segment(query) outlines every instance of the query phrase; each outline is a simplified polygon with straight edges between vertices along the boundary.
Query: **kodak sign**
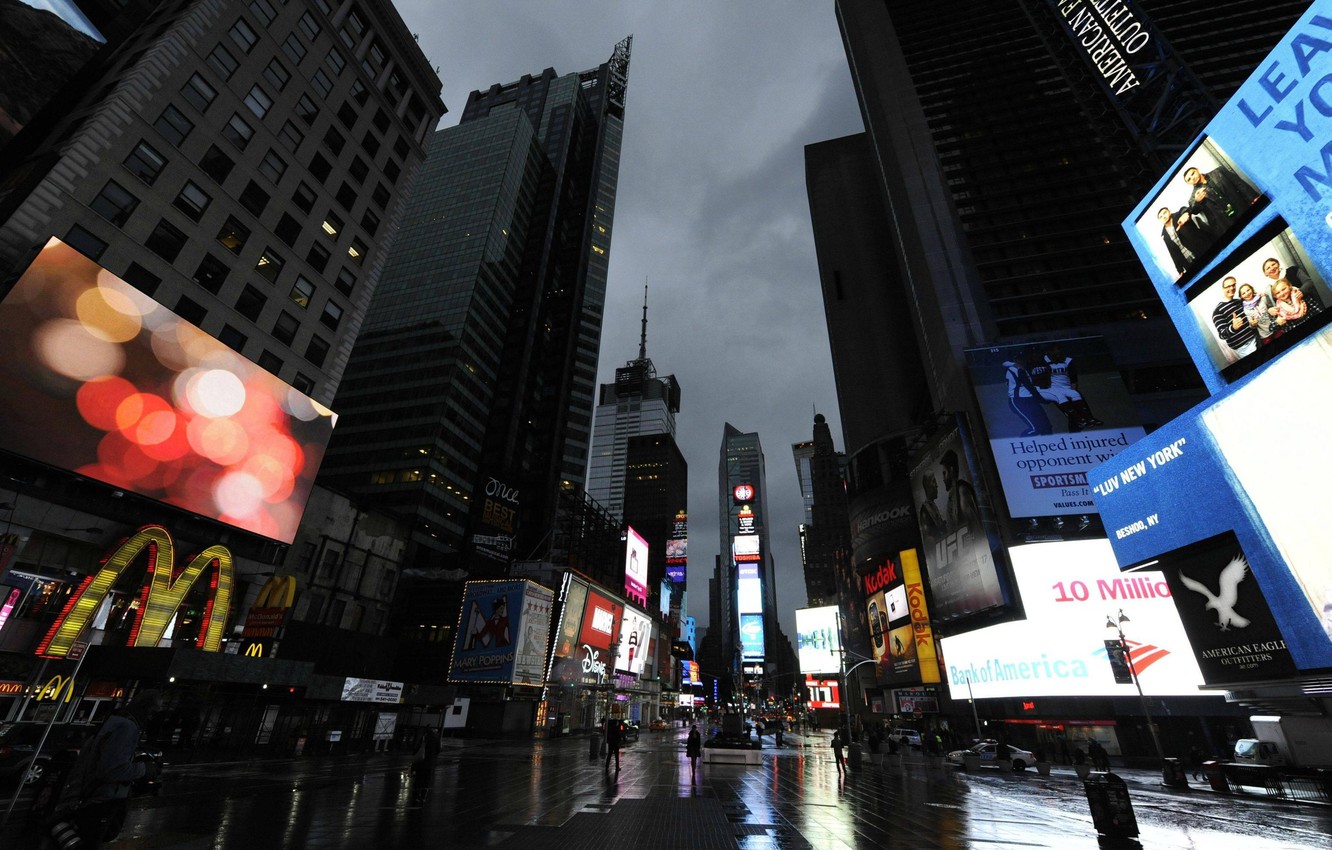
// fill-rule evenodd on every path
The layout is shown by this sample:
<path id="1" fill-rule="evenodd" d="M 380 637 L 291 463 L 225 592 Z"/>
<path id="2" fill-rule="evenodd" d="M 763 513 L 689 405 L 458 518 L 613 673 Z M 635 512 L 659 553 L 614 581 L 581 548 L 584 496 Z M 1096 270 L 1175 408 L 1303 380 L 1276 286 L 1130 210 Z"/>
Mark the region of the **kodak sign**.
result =
<path id="1" fill-rule="evenodd" d="M 922 683 L 938 683 L 940 679 L 939 665 L 924 593 L 917 552 L 912 549 L 900 552 L 903 574 L 921 678 Z"/>
<path id="2" fill-rule="evenodd" d="M 159 644 L 169 623 L 192 588 L 206 574 L 210 592 L 196 645 L 202 650 L 215 652 L 220 650 L 232 593 L 233 567 L 231 552 L 222 545 L 209 546 L 193 556 L 183 568 L 176 569 L 173 539 L 166 529 L 157 525 L 146 525 L 125 539 L 102 562 L 97 572 L 83 580 L 38 647 L 36 654 L 47 658 L 65 658 L 79 635 L 89 626 L 96 611 L 122 573 L 141 555 L 146 559 L 146 573 L 138 608 L 126 645 L 138 647 L 154 647 Z"/>

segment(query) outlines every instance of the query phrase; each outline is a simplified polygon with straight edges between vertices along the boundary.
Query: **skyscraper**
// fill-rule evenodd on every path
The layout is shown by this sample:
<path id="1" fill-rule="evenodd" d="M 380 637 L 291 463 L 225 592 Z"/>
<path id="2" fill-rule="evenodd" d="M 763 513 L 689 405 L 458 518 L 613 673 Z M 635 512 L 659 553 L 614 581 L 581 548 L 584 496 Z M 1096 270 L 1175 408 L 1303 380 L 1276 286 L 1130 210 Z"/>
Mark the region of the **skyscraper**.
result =
<path id="1" fill-rule="evenodd" d="M 850 566 L 850 531 L 844 475 L 845 455 L 835 450 L 830 429 L 823 414 L 815 414 L 812 440 L 796 447 L 810 446 L 812 450 L 801 467 L 802 456 L 797 453 L 797 467 L 806 470 L 809 486 L 809 521 L 804 530 L 802 554 L 808 606 L 814 607 L 844 603 L 844 610 L 851 610 L 849 593 L 839 594 L 839 577 L 845 581 L 844 571 Z"/>
<path id="2" fill-rule="evenodd" d="M 628 442 L 635 436 L 663 434 L 674 438 L 676 434 L 676 415 L 680 409 L 681 393 L 679 384 L 674 375 L 658 376 L 654 364 L 647 355 L 647 290 L 645 286 L 640 347 L 637 358 L 616 370 L 614 383 L 601 385 L 595 415 L 587 493 L 615 515 L 624 515 Z"/>
<path id="3" fill-rule="evenodd" d="M 326 463 L 327 479 L 412 519 L 414 531 L 409 559 L 423 568 L 462 567 L 473 573 L 503 573 L 510 557 L 538 557 L 549 544 L 560 491 L 581 488 L 584 480 L 592 400 L 613 220 L 631 39 L 626 38 L 597 69 L 560 76 L 553 69 L 471 94 L 459 125 L 439 132 L 375 303 L 336 403 L 344 418 Z"/>
<path id="4" fill-rule="evenodd" d="M 0 268 L 21 263 L 51 236 L 57 236 L 245 356 L 325 404 L 331 403 L 395 234 L 403 202 L 443 108 L 439 81 L 391 3 L 315 0 L 287 3 L 223 1 L 184 3 L 171 10 L 144 3 L 122 15 L 103 4 L 88 4 L 92 21 L 105 21 L 107 44 L 5 149 L 6 190 L 0 202 Z"/>

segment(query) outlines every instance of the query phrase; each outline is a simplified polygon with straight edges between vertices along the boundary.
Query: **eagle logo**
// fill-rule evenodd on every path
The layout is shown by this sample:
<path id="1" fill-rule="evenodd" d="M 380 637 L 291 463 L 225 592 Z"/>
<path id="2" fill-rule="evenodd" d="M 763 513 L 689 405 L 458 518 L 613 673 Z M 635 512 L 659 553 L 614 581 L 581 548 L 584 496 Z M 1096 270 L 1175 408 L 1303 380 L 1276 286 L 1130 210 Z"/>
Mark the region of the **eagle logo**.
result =
<path id="1" fill-rule="evenodd" d="M 1236 555 L 1227 566 L 1220 571 L 1217 591 L 1214 595 L 1207 586 L 1186 576 L 1181 572 L 1179 576 L 1181 583 L 1188 589 L 1206 597 L 1205 609 L 1215 610 L 1218 616 L 1218 625 L 1221 631 L 1227 631 L 1233 628 L 1241 629 L 1250 625 L 1250 621 L 1235 612 L 1235 605 L 1238 599 L 1238 587 L 1248 574 L 1248 566 L 1242 555 Z"/>

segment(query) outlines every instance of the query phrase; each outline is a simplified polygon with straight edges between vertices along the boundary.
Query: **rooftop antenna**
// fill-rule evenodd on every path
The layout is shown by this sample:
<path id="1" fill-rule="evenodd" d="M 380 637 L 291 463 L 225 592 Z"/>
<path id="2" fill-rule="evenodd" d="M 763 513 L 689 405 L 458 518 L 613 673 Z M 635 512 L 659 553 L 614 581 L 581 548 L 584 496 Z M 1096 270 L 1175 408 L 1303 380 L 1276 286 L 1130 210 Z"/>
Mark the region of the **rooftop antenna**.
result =
<path id="1" fill-rule="evenodd" d="M 648 290 L 647 277 L 645 277 L 643 312 L 641 324 L 641 329 L 640 348 L 638 358 L 640 361 L 646 359 L 647 313 L 647 304 Z"/>

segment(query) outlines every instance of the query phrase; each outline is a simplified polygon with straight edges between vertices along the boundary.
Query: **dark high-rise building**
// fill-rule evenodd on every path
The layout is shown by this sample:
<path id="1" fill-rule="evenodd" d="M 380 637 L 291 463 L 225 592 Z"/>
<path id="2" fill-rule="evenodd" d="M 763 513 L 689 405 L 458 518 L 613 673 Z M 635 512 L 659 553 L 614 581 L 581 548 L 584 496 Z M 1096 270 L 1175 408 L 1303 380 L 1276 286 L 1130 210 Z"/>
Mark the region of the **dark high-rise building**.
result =
<path id="1" fill-rule="evenodd" d="M 678 516 L 688 512 L 688 466 L 673 437 L 667 434 L 646 434 L 629 438 L 627 443 L 624 503 L 624 522 L 643 536 L 649 542 L 648 583 L 650 598 L 659 595 L 661 582 L 666 576 L 666 545 L 672 534 Z M 679 613 L 679 596 L 673 596 L 673 604 Z M 682 593 L 686 586 L 680 582 L 677 593 Z"/>
<path id="2" fill-rule="evenodd" d="M 413 534 L 409 560 L 421 568 L 461 567 L 473 574 L 504 574 L 509 559 L 542 558 L 548 553 L 561 493 L 581 490 L 587 462 L 594 385 L 614 211 L 630 46 L 626 38 L 607 62 L 589 71 L 558 76 L 553 69 L 471 94 L 459 125 L 438 132 L 376 302 L 367 319 L 336 404 L 342 419 L 325 465 L 328 479 L 412 520 Z"/>
<path id="3" fill-rule="evenodd" d="M 808 603 L 810 607 L 838 604 L 841 597 L 851 598 L 845 593 L 839 592 L 839 577 L 850 562 L 850 528 L 844 477 L 844 454 L 835 450 L 830 429 L 823 414 L 816 414 L 812 442 L 813 451 L 807 463 L 811 495 L 810 520 L 804 535 L 804 572 Z"/>

